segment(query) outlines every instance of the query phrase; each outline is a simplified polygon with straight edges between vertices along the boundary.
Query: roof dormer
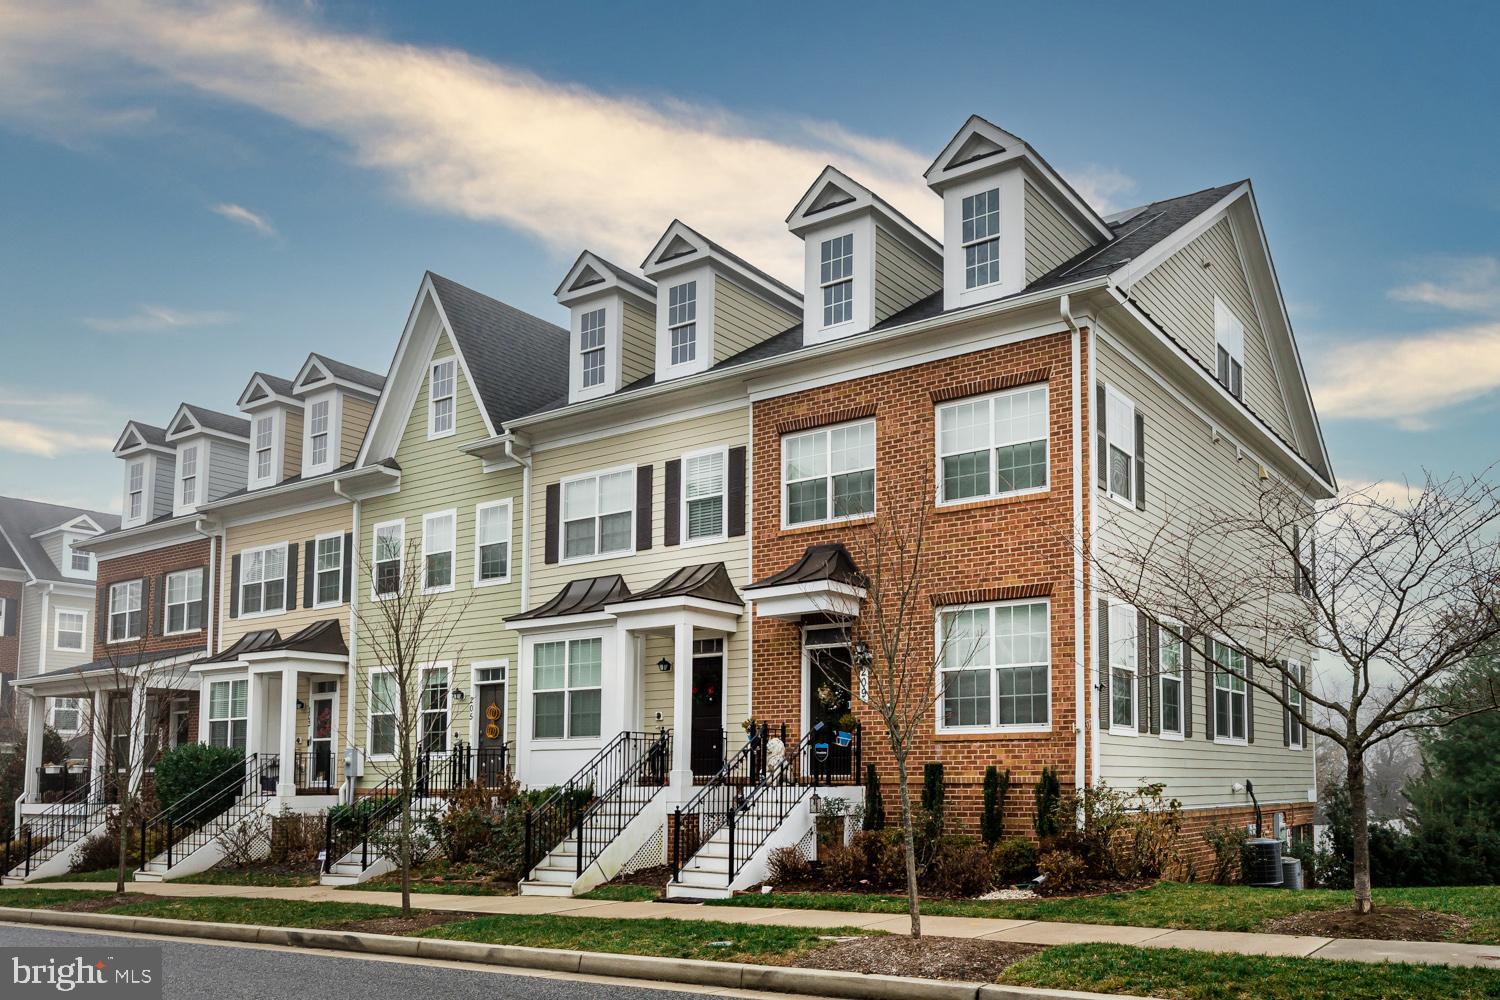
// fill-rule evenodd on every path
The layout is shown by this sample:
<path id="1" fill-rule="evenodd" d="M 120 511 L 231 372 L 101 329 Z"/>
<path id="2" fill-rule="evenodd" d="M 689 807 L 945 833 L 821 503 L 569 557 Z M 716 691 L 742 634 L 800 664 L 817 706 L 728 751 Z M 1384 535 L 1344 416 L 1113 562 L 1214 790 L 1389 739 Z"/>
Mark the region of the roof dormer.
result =
<path id="1" fill-rule="evenodd" d="M 306 477 L 330 472 L 354 460 L 384 384 L 384 377 L 311 352 L 292 383 L 292 394 L 302 403 L 299 475 Z"/>
<path id="2" fill-rule="evenodd" d="M 257 372 L 252 377 L 238 400 L 238 409 L 247 414 L 250 424 L 249 455 L 247 465 L 247 488 L 253 490 L 271 486 L 301 472 L 302 402 L 294 395 L 293 381 Z"/>
<path id="3" fill-rule="evenodd" d="M 611 394 L 653 372 L 655 360 L 656 284 L 615 265 L 590 251 L 582 252 L 554 293 L 558 302 L 570 309 L 569 403 Z"/>
<path id="4" fill-rule="evenodd" d="M 877 195 L 832 166 L 826 167 L 786 218 L 789 230 L 805 242 L 803 343 L 817 343 L 867 331 L 882 320 L 942 288 L 942 246 Z"/>
<path id="5" fill-rule="evenodd" d="M 1113 237 L 1108 225 L 1025 141 L 976 115 L 970 117 L 923 175 L 930 187 L 944 198 L 944 309 L 956 308 L 1019 293 L 1031 281 L 1085 249 Z"/>
<path id="6" fill-rule="evenodd" d="M 176 449 L 166 442 L 166 429 L 130 420 L 113 447 L 113 454 L 125 463 L 122 497 L 121 528 L 135 527 L 172 512 Z"/>
<path id="7" fill-rule="evenodd" d="M 656 282 L 656 380 L 661 381 L 700 372 L 793 326 L 803 314 L 802 297 L 794 290 L 711 241 L 679 221 L 672 222 L 641 265 L 646 276 Z"/>
<path id="8" fill-rule="evenodd" d="M 62 576 L 70 579 L 91 580 L 95 578 L 96 568 L 94 556 L 88 550 L 74 548 L 78 544 L 103 532 L 103 528 L 91 515 L 81 514 L 69 520 L 34 533 L 30 536 L 39 542 Z"/>
<path id="9" fill-rule="evenodd" d="M 239 489 L 246 480 L 247 458 L 250 440 L 250 422 L 239 417 L 183 403 L 169 423 L 164 442 L 175 449 L 175 470 L 172 486 L 172 510 L 175 517 L 191 513 L 200 505 Z"/>

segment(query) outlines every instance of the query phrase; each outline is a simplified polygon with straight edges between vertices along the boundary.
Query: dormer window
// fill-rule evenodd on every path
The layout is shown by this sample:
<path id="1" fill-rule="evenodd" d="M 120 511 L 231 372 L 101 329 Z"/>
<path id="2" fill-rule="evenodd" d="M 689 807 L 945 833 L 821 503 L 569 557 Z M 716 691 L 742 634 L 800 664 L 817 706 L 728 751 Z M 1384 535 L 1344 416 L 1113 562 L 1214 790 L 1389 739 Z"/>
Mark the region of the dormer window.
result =
<path id="1" fill-rule="evenodd" d="M 331 400 L 323 399 L 311 404 L 308 411 L 310 451 L 309 462 L 312 467 L 321 467 L 327 463 L 329 451 L 329 436 Z"/>
<path id="2" fill-rule="evenodd" d="M 275 417 L 270 413 L 254 418 L 255 479 L 257 485 L 267 485 L 274 477 Z"/>
<path id="3" fill-rule="evenodd" d="M 965 288 L 974 288 L 995 283 L 1000 280 L 999 258 L 1000 254 L 999 188 L 992 188 L 962 198 L 962 237 L 965 259 Z"/>
<path id="4" fill-rule="evenodd" d="M 130 463 L 128 468 L 127 509 L 127 515 L 130 520 L 137 520 L 143 516 L 144 508 L 145 460 L 138 460 Z"/>
<path id="5" fill-rule="evenodd" d="M 70 568 L 72 572 L 80 574 L 91 575 L 93 571 L 92 555 L 87 552 L 78 550 L 73 546 L 77 543 L 71 539 L 68 544 L 69 550 Z"/>
<path id="6" fill-rule="evenodd" d="M 847 233 L 822 242 L 820 249 L 820 279 L 823 301 L 823 327 L 829 327 L 850 321 L 853 317 L 853 271 L 854 267 L 853 234 Z"/>
<path id="7" fill-rule="evenodd" d="M 583 313 L 580 323 L 581 384 L 583 388 L 589 388 L 603 383 L 605 379 L 606 310 L 602 308 Z"/>
<path id="8" fill-rule="evenodd" d="M 450 357 L 433 363 L 430 370 L 429 389 L 429 439 L 451 435 L 455 429 L 455 359 Z"/>
<path id="9" fill-rule="evenodd" d="M 1214 300 L 1214 321 L 1216 348 L 1216 373 L 1218 381 L 1237 398 L 1242 398 L 1243 386 L 1243 348 L 1244 332 L 1242 323 L 1232 310 L 1217 295 Z"/>
<path id="10" fill-rule="evenodd" d="M 182 447 L 179 461 L 180 503 L 181 507 L 191 507 L 197 502 L 198 472 L 198 445 Z"/>
<path id="11" fill-rule="evenodd" d="M 670 343 L 670 361 L 673 366 L 691 363 L 696 359 L 697 335 L 697 281 L 689 281 L 669 288 L 668 326 Z"/>

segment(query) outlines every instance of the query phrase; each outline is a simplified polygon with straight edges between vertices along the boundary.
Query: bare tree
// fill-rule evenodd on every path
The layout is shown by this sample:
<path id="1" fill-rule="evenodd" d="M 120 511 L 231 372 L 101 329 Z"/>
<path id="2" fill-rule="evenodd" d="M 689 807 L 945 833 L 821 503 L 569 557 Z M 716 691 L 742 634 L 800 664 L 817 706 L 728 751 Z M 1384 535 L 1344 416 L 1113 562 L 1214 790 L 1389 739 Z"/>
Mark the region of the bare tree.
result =
<path id="1" fill-rule="evenodd" d="M 1373 488 L 1343 496 L 1314 509 L 1296 488 L 1274 481 L 1263 483 L 1253 502 L 1240 511 L 1203 507 L 1173 511 L 1159 528 L 1138 532 L 1113 524 L 1092 563 L 1097 587 L 1162 620 L 1178 622 L 1193 640 L 1212 637 L 1212 650 L 1194 644 L 1207 666 L 1273 700 L 1299 725 L 1342 750 L 1354 829 L 1354 912 L 1372 911 L 1368 839 L 1368 768 L 1372 753 L 1387 742 L 1500 707 L 1500 691 L 1493 686 L 1478 699 L 1457 700 L 1444 677 L 1500 634 L 1500 490 L 1488 482 L 1488 471 L 1476 477 L 1425 478 L 1423 485 L 1397 497 Z M 1310 652 L 1319 666 L 1315 677 L 1288 662 Z M 1243 666 L 1237 657 L 1211 655 L 1228 647 L 1244 654 Z"/>
<path id="2" fill-rule="evenodd" d="M 442 697 L 444 738 L 449 724 L 451 675 L 443 679 L 441 691 L 427 684 L 426 670 L 442 660 L 458 664 L 462 650 L 450 647 L 450 642 L 471 601 L 472 594 L 460 599 L 451 593 L 457 575 L 452 552 L 426 557 L 415 539 L 402 550 L 397 546 L 373 552 L 373 559 L 361 558 L 365 578 L 374 581 L 375 597 L 359 606 L 356 626 L 379 670 L 362 672 L 358 680 L 373 711 L 391 721 L 381 738 L 392 740 L 399 801 L 399 826 L 391 838 L 401 875 L 401 903 L 403 915 L 410 915 L 411 870 L 416 831 L 412 805 L 419 790 L 418 764 L 429 734 L 424 727 L 424 708 L 430 708 L 429 699 Z"/>

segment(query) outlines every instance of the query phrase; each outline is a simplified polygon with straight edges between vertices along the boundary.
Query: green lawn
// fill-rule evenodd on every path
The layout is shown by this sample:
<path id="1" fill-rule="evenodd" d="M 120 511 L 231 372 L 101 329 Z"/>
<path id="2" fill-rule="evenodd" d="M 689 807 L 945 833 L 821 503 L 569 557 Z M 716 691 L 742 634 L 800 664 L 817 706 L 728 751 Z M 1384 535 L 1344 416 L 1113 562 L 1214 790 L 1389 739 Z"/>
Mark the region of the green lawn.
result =
<path id="1" fill-rule="evenodd" d="M 26 887 L 0 889 L 0 907 L 23 908 L 44 908 L 88 898 L 113 895 L 112 891 L 92 890 L 51 889 Z"/>
<path id="2" fill-rule="evenodd" d="M 291 874 L 283 872 L 269 872 L 252 868 L 248 869 L 212 869 L 195 875 L 183 876 L 173 881 L 196 884 L 291 887 L 318 886 L 319 878 L 318 873 L 300 874 Z"/>
<path id="3" fill-rule="evenodd" d="M 33 884 L 40 884 L 62 882 L 91 882 L 114 883 L 117 878 L 118 870 L 114 868 L 107 868 L 93 871 L 71 873 L 63 875 L 47 877 L 34 880 Z M 133 869 L 128 869 L 125 878 L 126 883 L 133 881 Z"/>
<path id="4" fill-rule="evenodd" d="M 1081 898 L 1019 901 L 925 900 L 924 914 L 1064 921 L 1085 923 L 1253 932 L 1276 918 L 1309 910 L 1341 909 L 1349 905 L 1350 893 L 1331 890 L 1286 891 L 1200 884 L 1163 883 L 1147 889 Z M 1500 886 L 1477 887 L 1375 889 L 1375 905 L 1401 905 L 1462 915 L 1474 922 L 1464 940 L 1473 943 L 1500 943 Z M 905 912 L 906 900 L 900 896 L 823 893 L 744 894 L 727 900 L 710 901 L 709 905 L 822 909 L 850 912 Z"/>
<path id="5" fill-rule="evenodd" d="M 1445 1000 L 1491 1000 L 1500 995 L 1500 970 L 1400 964 L 1374 964 L 1302 958 L 1262 957 L 1108 945 L 1072 945 L 1049 948 L 1006 969 L 1000 981 L 1012 985 L 1158 997 L 1164 1000 L 1407 1000 L 1411 998 L 1441 998 Z"/>
<path id="6" fill-rule="evenodd" d="M 661 899 L 663 894 L 662 888 L 643 885 L 621 884 L 606 884 L 580 896 L 586 899 L 628 902 L 653 901 Z"/>

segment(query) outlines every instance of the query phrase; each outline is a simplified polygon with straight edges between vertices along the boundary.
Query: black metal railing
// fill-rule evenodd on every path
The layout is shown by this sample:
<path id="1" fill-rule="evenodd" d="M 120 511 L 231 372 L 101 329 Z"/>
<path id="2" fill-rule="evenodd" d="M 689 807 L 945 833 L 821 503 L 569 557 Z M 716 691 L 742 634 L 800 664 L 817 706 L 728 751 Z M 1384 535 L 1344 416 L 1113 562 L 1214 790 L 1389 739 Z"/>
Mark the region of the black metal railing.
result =
<path id="1" fill-rule="evenodd" d="M 24 818 L 21 827 L 4 844 L 3 872 L 12 877 L 29 877 L 32 871 L 71 847 L 94 827 L 103 821 L 117 797 L 114 788 L 116 775 L 103 769 L 95 769 L 89 779 L 74 786 L 64 797 L 53 803 L 43 812 Z"/>
<path id="2" fill-rule="evenodd" d="M 275 789 L 274 776 L 268 785 L 267 778 L 280 770 L 278 757 L 253 754 L 222 771 L 190 793 L 180 797 L 152 816 L 143 818 L 140 825 L 140 870 L 145 871 L 169 871 L 179 862 L 213 841 L 234 825 L 259 812 Z"/>
<path id="3" fill-rule="evenodd" d="M 672 828 L 670 862 L 673 881 L 677 878 L 683 862 L 697 852 L 703 844 L 728 822 L 730 817 L 739 807 L 747 791 L 760 784 L 766 772 L 766 749 L 770 736 L 768 724 L 764 723 L 751 731 L 745 745 L 704 784 L 689 802 L 675 810 L 671 818 Z"/>
<path id="4" fill-rule="evenodd" d="M 54 765 L 50 767 L 41 766 L 36 769 L 38 794 L 46 801 L 45 796 L 55 794 L 65 797 L 88 784 L 90 779 L 89 769 L 85 767 L 70 768 L 66 766 Z"/>
<path id="5" fill-rule="evenodd" d="M 670 775 L 672 734 L 664 729 L 657 733 L 621 732 L 540 805 L 525 812 L 522 873 L 529 874 L 540 860 L 571 836 L 578 848 L 577 874 L 623 829 L 623 825 L 666 783 Z M 606 803 L 613 803 L 613 807 L 605 810 Z"/>
<path id="6" fill-rule="evenodd" d="M 331 752 L 319 751 L 298 752 L 294 756 L 294 776 L 295 788 L 298 793 L 315 794 L 334 794 L 337 790 L 339 782 L 336 778 L 334 767 L 335 762 Z"/>

